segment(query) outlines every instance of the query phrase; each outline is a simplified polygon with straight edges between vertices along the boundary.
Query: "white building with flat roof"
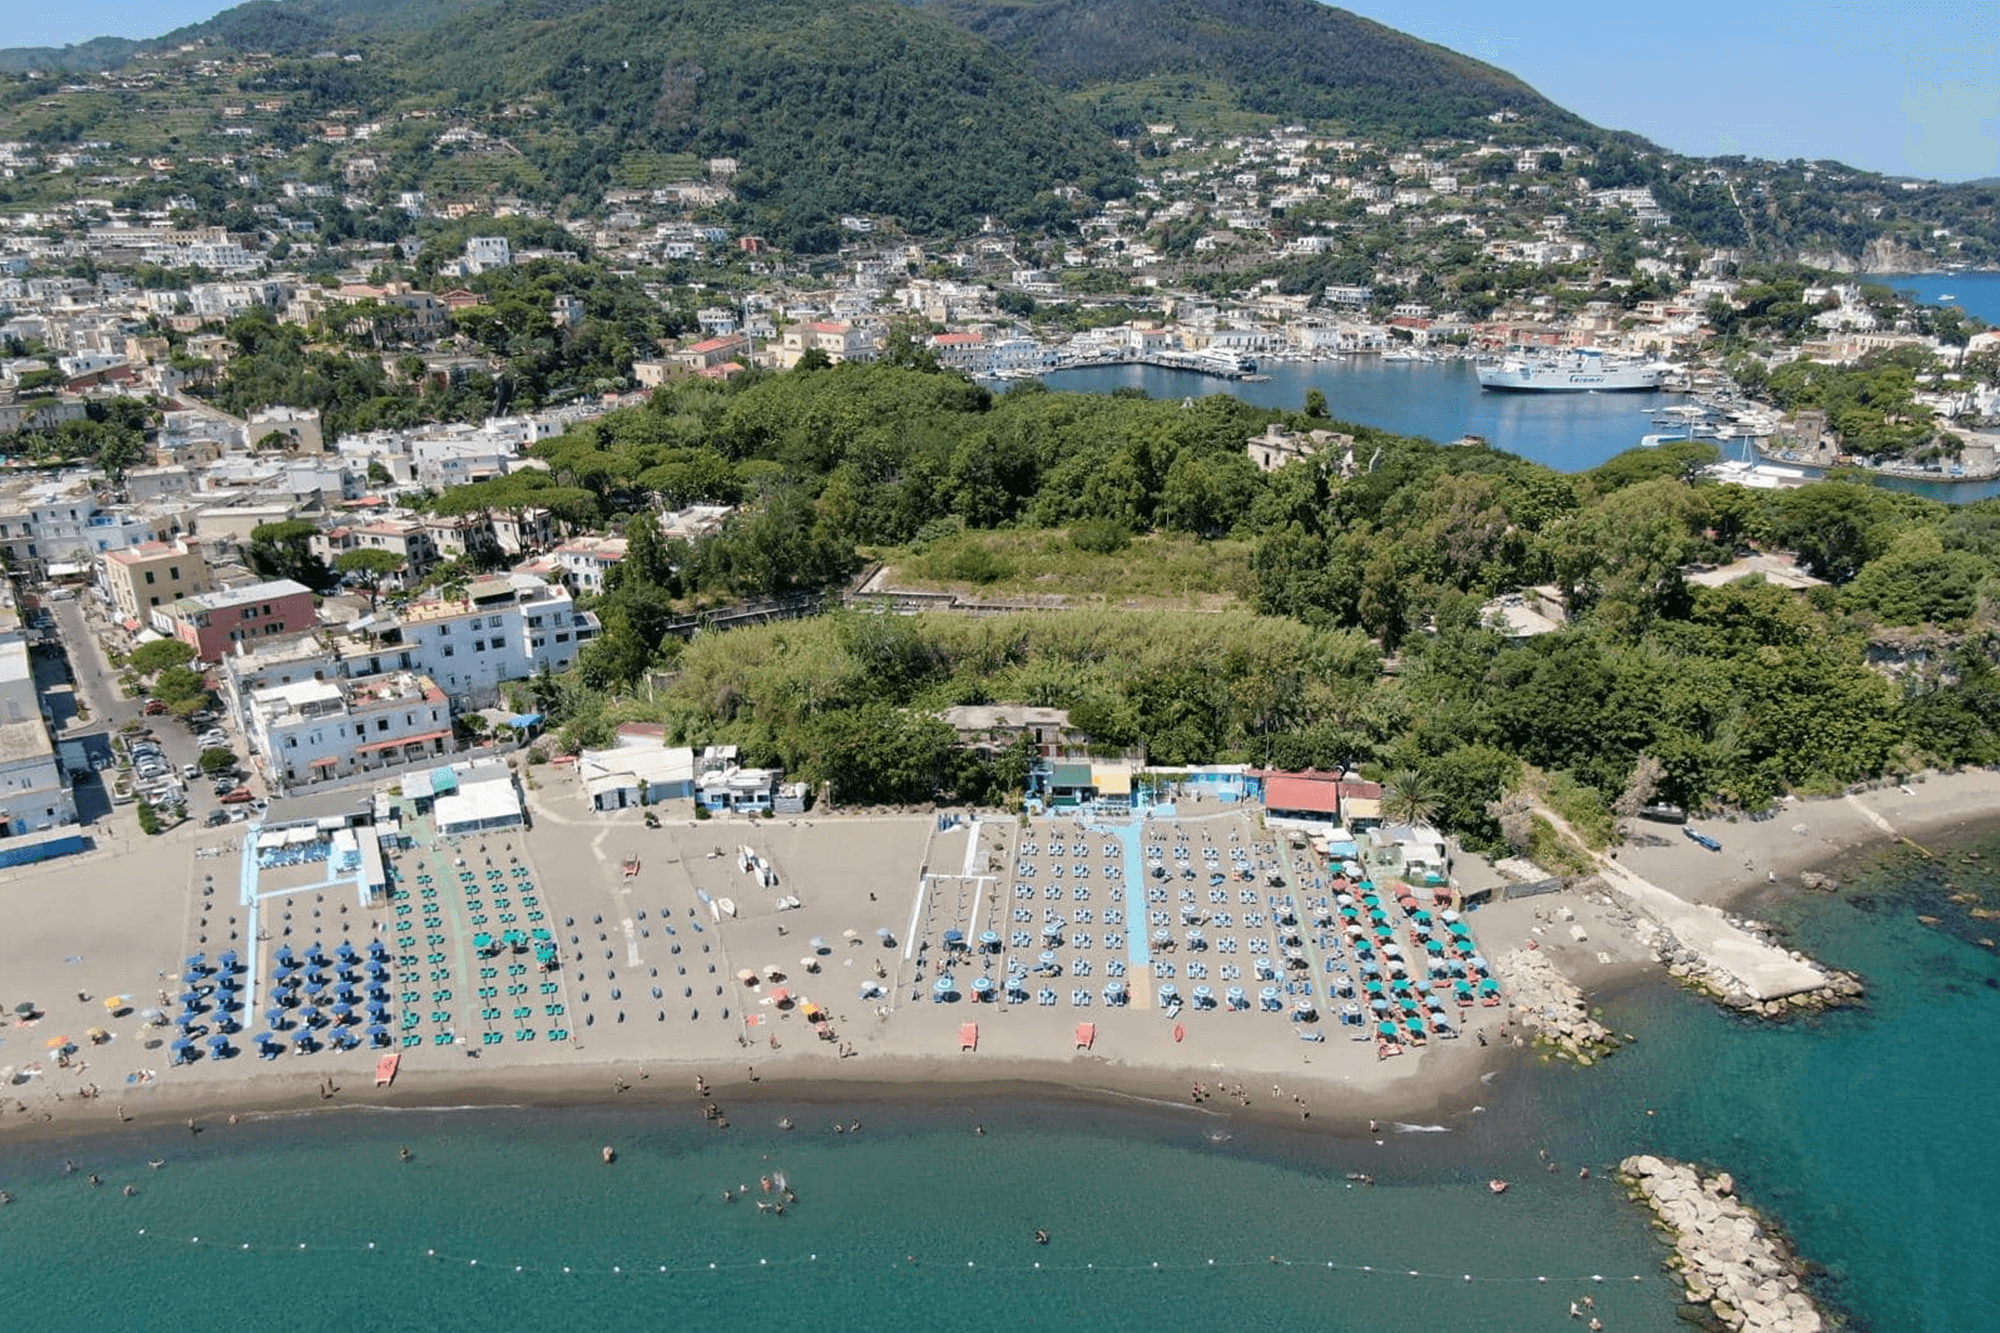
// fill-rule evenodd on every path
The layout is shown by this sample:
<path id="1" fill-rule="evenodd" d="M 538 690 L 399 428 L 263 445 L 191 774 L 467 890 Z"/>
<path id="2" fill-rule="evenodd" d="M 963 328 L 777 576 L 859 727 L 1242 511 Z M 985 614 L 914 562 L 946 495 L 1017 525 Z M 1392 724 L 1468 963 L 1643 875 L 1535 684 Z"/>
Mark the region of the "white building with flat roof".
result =
<path id="1" fill-rule="evenodd" d="M 271 783 L 294 788 L 446 754 L 453 737 L 450 703 L 432 680 L 416 673 L 404 672 L 365 680 L 307 679 L 254 691 L 249 698 L 249 735 Z"/>
<path id="2" fill-rule="evenodd" d="M 0 835 L 13 836 L 76 822 L 76 808 L 42 710 L 25 639 L 19 632 L 19 618 L 9 610 L 5 618 L 12 629 L 0 640 Z"/>

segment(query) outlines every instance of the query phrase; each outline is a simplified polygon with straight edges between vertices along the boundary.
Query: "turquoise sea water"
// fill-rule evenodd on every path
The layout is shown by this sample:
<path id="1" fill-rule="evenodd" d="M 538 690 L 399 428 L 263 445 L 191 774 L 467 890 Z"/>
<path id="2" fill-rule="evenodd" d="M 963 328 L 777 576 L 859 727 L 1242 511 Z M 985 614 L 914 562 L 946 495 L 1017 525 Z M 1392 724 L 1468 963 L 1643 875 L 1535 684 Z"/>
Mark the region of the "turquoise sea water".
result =
<path id="1" fill-rule="evenodd" d="M 1985 932 L 1945 898 L 1954 887 L 2000 890 L 1982 864 L 1896 861 L 1836 896 L 1789 900 L 1770 908 L 1809 950 L 1869 977 L 1871 1008 L 1782 1027 L 1746 1025 L 1665 986 L 1643 985 L 1606 1000 L 1608 1021 L 1642 1039 L 1598 1069 L 1509 1065 L 1448 1133 L 1387 1132 L 1387 1142 L 1233 1123 L 1181 1108 L 941 1101 L 903 1105 L 733 1105 L 728 1135 L 708 1131 L 690 1097 L 586 1110 L 349 1113 L 31 1145 L 0 1141 L 0 1180 L 18 1200 L 0 1213 L 0 1305 L 37 1330 L 254 1328 L 645 1329 L 771 1321 L 822 1328 L 1119 1328 L 1530 1329 L 1568 1327 L 1567 1302 L 1589 1291 L 1611 1330 L 1678 1329 L 1659 1244 L 1605 1174 L 1621 1155 L 1653 1150 L 1725 1165 L 1827 1271 L 1826 1291 L 1876 1329 L 2000 1328 L 2000 1264 L 1990 1258 L 2000 1220 L 2000 1165 L 1988 1149 L 2000 1121 L 2000 1063 L 1994 1060 L 2000 964 L 1967 937 Z M 783 1169 L 800 1200 L 783 1218 L 718 1194 Z M 832 1119 L 864 1121 L 860 1135 L 831 1135 Z M 1497 1199 L 1484 1186 L 1494 1174 L 1516 1183 Z M 1340 1123 L 1339 1108 L 1315 1105 L 1315 1122 Z M 596 1159 L 606 1141 L 622 1153 L 610 1168 Z M 1543 1173 L 1539 1147 L 1563 1165 Z"/>

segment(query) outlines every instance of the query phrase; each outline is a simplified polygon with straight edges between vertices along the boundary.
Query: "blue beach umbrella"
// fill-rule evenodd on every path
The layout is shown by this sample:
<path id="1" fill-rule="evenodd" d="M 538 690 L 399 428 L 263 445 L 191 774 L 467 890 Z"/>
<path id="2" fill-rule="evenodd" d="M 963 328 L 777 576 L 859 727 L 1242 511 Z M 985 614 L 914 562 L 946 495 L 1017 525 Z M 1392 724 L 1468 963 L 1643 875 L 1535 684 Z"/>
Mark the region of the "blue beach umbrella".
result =
<path id="1" fill-rule="evenodd" d="M 178 1015 L 176 1022 L 185 1031 L 198 1022 L 198 1015 L 189 1012 Z"/>
<path id="2" fill-rule="evenodd" d="M 281 1006 L 274 1006 L 267 1011 L 267 1021 L 273 1029 L 283 1029 L 288 1018 L 287 1010 Z"/>
<path id="3" fill-rule="evenodd" d="M 229 1048 L 229 1043 L 227 1037 L 222 1035 L 218 1035 L 210 1038 L 208 1042 L 209 1049 L 217 1056 L 223 1055 Z"/>
<path id="4" fill-rule="evenodd" d="M 186 970 L 197 974 L 205 970 L 207 966 L 205 953 L 197 953 L 186 957 L 184 966 Z"/>
<path id="5" fill-rule="evenodd" d="M 991 993 L 994 988 L 994 981 L 989 977 L 983 975 L 974 979 L 972 989 L 975 993 L 983 996 Z"/>
<path id="6" fill-rule="evenodd" d="M 333 1011 L 337 1019 L 344 1022 L 351 1018 L 354 1012 L 351 1005 L 345 1002 L 334 1005 Z"/>
<path id="7" fill-rule="evenodd" d="M 1045 950 L 1040 953 L 1038 961 L 1043 966 L 1052 966 L 1058 962 L 1056 953 L 1051 950 Z"/>
<path id="8" fill-rule="evenodd" d="M 1387 1011 L 1390 1007 L 1389 1001 L 1385 998 L 1379 997 L 1374 997 L 1369 1002 L 1370 1008 L 1379 1013 Z"/>
<path id="9" fill-rule="evenodd" d="M 996 949 L 1000 946 L 1001 938 L 998 932 L 989 929 L 982 932 L 980 942 L 983 947 L 989 949 Z"/>
<path id="10" fill-rule="evenodd" d="M 1394 1037 L 1397 1032 L 1395 1023 L 1385 1020 L 1378 1024 L 1377 1030 L 1379 1035 L 1386 1037 Z"/>
<path id="11" fill-rule="evenodd" d="M 239 957 L 236 951 L 230 950 L 224 952 L 220 957 L 220 967 L 226 971 L 232 970 L 238 965 Z"/>

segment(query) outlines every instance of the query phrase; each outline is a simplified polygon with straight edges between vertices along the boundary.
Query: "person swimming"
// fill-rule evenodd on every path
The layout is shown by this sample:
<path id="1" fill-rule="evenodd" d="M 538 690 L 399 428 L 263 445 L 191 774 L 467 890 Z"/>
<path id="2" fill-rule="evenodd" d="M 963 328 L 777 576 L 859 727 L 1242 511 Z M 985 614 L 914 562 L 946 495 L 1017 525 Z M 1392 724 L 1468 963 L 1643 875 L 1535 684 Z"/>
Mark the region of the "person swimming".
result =
<path id="1" fill-rule="evenodd" d="M 406 1146 L 399 1148 L 399 1160 L 404 1163 L 410 1162 L 413 1157 L 412 1151 Z"/>
<path id="2" fill-rule="evenodd" d="M 1050 1240 L 1049 1233 L 1044 1229 L 1037 1229 L 1034 1234 L 1035 1244 L 1044 1246 L 1048 1245 Z"/>

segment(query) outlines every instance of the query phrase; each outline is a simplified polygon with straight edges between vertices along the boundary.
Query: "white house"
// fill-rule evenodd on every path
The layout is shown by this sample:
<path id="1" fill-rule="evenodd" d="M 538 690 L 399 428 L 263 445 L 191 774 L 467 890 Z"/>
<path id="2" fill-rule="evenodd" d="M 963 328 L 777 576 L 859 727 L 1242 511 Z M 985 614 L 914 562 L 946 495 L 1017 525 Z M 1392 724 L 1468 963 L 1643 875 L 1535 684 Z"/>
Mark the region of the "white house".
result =
<path id="1" fill-rule="evenodd" d="M 292 787 L 322 782 L 446 753 L 452 738 L 451 710 L 447 698 L 428 677 L 402 671 L 396 675 L 362 680 L 302 680 L 253 692 L 249 702 L 250 737 L 272 783 Z"/>

